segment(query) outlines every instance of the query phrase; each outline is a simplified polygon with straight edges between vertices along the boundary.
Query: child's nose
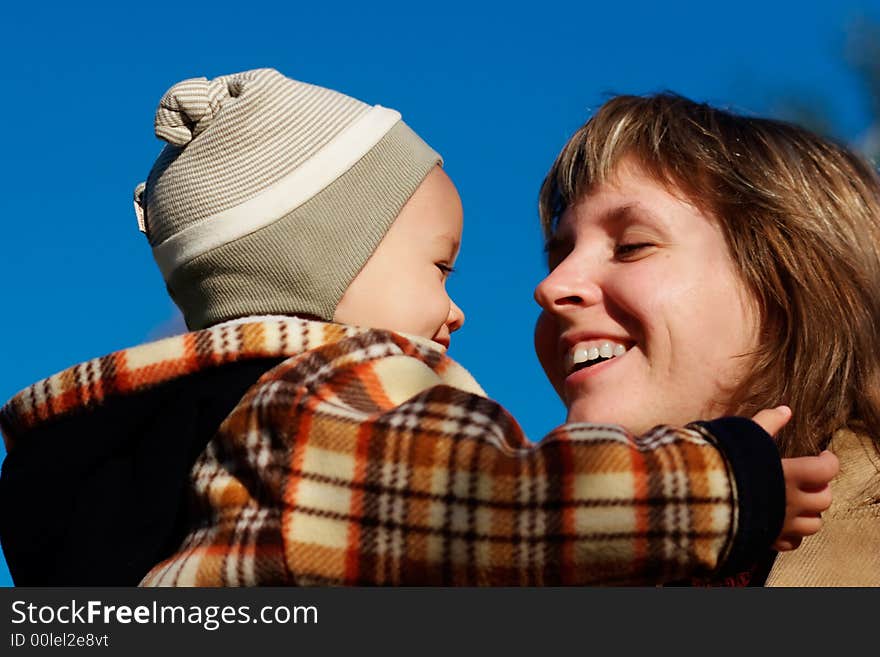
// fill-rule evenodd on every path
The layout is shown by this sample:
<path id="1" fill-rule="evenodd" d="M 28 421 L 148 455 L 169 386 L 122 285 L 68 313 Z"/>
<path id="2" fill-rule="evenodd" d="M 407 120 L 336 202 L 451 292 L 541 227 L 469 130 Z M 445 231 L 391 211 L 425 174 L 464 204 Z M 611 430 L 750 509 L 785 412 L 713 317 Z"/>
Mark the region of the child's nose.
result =
<path id="1" fill-rule="evenodd" d="M 463 326 L 465 319 L 465 315 L 461 309 L 454 301 L 450 301 L 450 312 L 446 322 L 449 329 L 450 333 L 458 330 Z"/>

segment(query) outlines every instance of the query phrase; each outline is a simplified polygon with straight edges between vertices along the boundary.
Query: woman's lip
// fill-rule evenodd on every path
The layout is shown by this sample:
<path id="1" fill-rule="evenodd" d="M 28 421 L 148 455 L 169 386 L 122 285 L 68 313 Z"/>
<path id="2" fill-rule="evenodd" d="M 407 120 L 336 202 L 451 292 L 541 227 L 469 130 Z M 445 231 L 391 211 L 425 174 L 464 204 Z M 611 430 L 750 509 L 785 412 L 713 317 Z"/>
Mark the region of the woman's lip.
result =
<path id="1" fill-rule="evenodd" d="M 583 381 L 600 374 L 610 367 L 626 357 L 629 353 L 629 348 L 627 352 L 620 356 L 615 356 L 598 364 L 588 367 L 582 368 L 572 372 L 565 377 L 564 381 L 565 387 L 573 386 Z"/>

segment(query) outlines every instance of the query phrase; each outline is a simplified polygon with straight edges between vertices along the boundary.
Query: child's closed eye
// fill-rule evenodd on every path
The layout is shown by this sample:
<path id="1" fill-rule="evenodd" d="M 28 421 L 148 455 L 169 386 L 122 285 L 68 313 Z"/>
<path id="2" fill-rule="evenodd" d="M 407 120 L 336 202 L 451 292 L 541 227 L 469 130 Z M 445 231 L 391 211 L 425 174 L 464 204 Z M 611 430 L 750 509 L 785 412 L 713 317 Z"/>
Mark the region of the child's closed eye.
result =
<path id="1" fill-rule="evenodd" d="M 436 263 L 437 268 L 442 272 L 444 277 L 448 277 L 450 275 L 455 272 L 455 268 L 451 266 L 444 263 Z"/>

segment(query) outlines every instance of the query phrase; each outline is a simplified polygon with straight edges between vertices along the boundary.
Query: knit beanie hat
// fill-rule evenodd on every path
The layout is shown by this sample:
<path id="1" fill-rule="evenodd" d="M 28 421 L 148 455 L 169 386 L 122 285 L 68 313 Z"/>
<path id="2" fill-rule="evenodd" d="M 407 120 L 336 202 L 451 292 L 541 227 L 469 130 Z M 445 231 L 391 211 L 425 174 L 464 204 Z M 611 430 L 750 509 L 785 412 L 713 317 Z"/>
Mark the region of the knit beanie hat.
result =
<path id="1" fill-rule="evenodd" d="M 330 320 L 343 293 L 370 257 L 402 208 L 428 173 L 443 160 L 402 121 L 399 112 L 365 103 L 332 90 L 289 79 L 273 69 L 259 69 L 215 78 L 188 79 L 175 85 L 161 98 L 155 119 L 155 134 L 167 143 L 146 179 L 135 191 L 135 206 L 141 230 L 146 233 L 169 292 L 193 330 L 234 318 L 268 314 L 304 314 Z"/>

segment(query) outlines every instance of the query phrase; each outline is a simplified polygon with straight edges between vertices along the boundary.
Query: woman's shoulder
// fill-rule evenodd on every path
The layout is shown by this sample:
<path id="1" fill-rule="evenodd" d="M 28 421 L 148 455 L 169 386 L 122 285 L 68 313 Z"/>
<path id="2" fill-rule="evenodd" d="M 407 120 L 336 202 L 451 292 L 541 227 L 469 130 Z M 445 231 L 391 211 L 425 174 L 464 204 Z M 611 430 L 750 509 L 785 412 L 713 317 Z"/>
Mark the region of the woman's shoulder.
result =
<path id="1" fill-rule="evenodd" d="M 880 444 L 875 437 L 862 430 L 848 428 L 836 431 L 827 447 L 840 459 L 840 474 L 831 482 L 833 501 L 829 510 L 823 514 L 823 527 L 819 533 L 804 540 L 800 548 L 791 552 L 781 553 L 776 559 L 767 581 L 767 586 L 880 586 Z"/>
<path id="2" fill-rule="evenodd" d="M 834 500 L 829 511 L 830 517 L 873 516 L 880 520 L 880 438 L 863 430 L 850 428 L 843 428 L 834 433 L 828 447 L 840 460 L 840 473 L 832 483 L 832 492 Z"/>

